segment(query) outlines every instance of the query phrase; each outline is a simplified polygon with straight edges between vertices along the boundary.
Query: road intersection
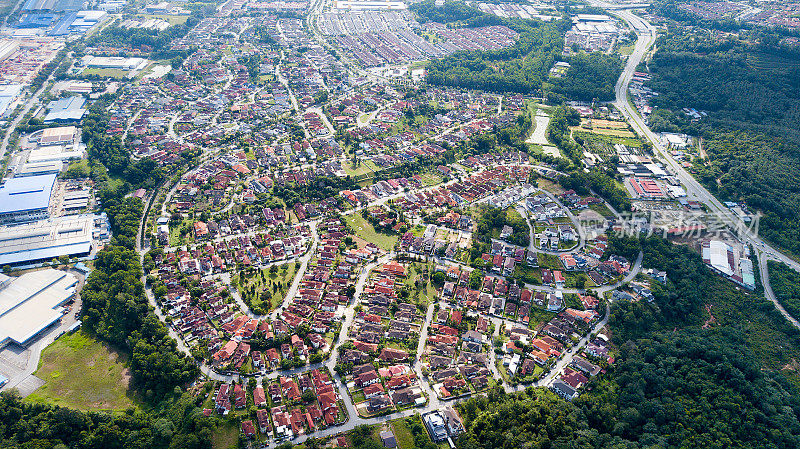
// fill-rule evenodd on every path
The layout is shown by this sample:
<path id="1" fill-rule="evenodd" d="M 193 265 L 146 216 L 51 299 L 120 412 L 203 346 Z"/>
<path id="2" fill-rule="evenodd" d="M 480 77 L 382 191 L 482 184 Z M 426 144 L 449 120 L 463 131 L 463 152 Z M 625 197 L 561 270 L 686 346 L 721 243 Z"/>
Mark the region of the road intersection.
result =
<path id="1" fill-rule="evenodd" d="M 788 255 L 783 253 L 758 236 L 757 231 L 738 217 L 703 186 L 675 160 L 661 139 L 648 127 L 643 118 L 628 99 L 628 88 L 634 73 L 641 62 L 655 44 L 657 33 L 656 27 L 627 9 L 617 10 L 610 9 L 611 13 L 622 19 L 637 32 L 638 38 L 634 51 L 629 58 L 623 71 L 615 87 L 616 99 L 614 104 L 622 113 L 638 134 L 645 137 L 652 144 L 654 149 L 685 188 L 688 199 L 697 201 L 706 205 L 715 219 L 724 224 L 734 232 L 743 244 L 750 245 L 758 255 L 762 281 L 767 299 L 773 302 L 784 317 L 796 327 L 800 329 L 800 323 L 786 312 L 778 303 L 769 285 L 769 274 L 765 264 L 767 259 L 781 262 L 800 272 L 800 263 Z M 610 8 L 610 4 L 603 2 L 594 2 L 595 5 Z"/>
<path id="2" fill-rule="evenodd" d="M 624 20 L 637 32 L 638 38 L 633 54 L 629 58 L 615 89 L 616 99 L 615 104 L 639 134 L 645 136 L 653 145 L 654 150 L 660 155 L 685 186 L 689 198 L 703 202 L 729 226 L 739 232 L 744 242 L 753 245 L 761 256 L 759 263 L 765 287 L 765 293 L 794 325 L 800 327 L 777 303 L 769 287 L 766 266 L 766 259 L 779 260 L 800 271 L 800 264 L 770 246 L 745 227 L 743 223 L 705 189 L 673 159 L 659 138 L 648 127 L 643 119 L 628 101 L 628 87 L 634 72 L 656 41 L 656 28 L 627 9 L 611 12 Z M 361 424 L 377 424 L 390 420 L 439 409 L 443 404 L 432 390 L 428 382 L 420 382 L 429 398 L 427 404 L 421 407 L 371 418 L 363 418 L 359 416 L 341 378 L 334 374 L 339 392 L 350 418 L 344 425 L 332 427 L 296 438 L 293 443 L 301 443 L 310 437 L 321 438 L 348 431 Z M 389 253 L 362 268 L 358 276 L 353 302 L 342 312 L 342 325 L 338 336 L 334 341 L 328 358 L 322 362 L 290 370 L 277 371 L 256 377 L 260 379 L 274 379 L 279 376 L 292 375 L 323 367 L 328 368 L 333 374 L 340 347 L 355 319 L 355 308 L 373 269 L 390 260 L 393 254 Z M 530 385 L 535 386 L 549 386 L 587 343 L 591 336 L 606 325 L 610 315 L 607 307 L 604 318 L 560 358 L 546 376 Z M 291 300 L 296 294 L 299 281 L 316 249 L 319 240 L 315 221 L 312 226 L 312 240 L 308 252 L 299 259 L 301 266 L 284 302 Z M 628 275 L 617 283 L 593 289 L 602 294 L 632 280 L 641 270 L 643 256 L 641 252 Z M 201 362 L 200 371 L 209 379 L 226 382 L 239 380 L 239 374 L 221 374 Z M 433 316 L 434 304 L 430 304 L 426 312 L 426 319 L 422 327 L 417 353 L 421 354 Z M 174 330 L 170 328 L 170 334 L 178 343 L 178 348 L 191 357 L 191 352 Z M 324 1 L 314 2 L 314 14 L 309 15 L 309 26 L 316 33 L 312 17 L 319 14 Z M 160 319 L 165 319 L 151 291 L 147 288 L 147 296 Z M 497 317 L 491 317 L 498 329 L 500 324 L 515 325 L 512 321 Z M 420 361 L 415 361 L 412 366 L 418 377 L 423 378 Z M 492 373 L 499 376 L 495 357 L 489 357 Z M 521 385 L 513 386 L 503 384 L 507 392 L 518 391 L 526 387 Z M 549 286 L 526 286 L 534 290 L 553 292 Z M 258 318 L 276 319 L 280 310 L 280 309 Z M 383 198 L 370 205 L 384 205 L 390 198 Z M 578 289 L 565 289 L 564 293 L 580 293 Z M 434 257 L 437 263 L 452 264 Z M 581 231 L 581 244 L 578 249 L 583 246 L 584 236 Z M 278 444 L 273 440 L 268 447 L 273 447 Z M 238 300 L 240 307 L 245 305 Z M 145 249 L 139 248 L 143 255 Z"/>

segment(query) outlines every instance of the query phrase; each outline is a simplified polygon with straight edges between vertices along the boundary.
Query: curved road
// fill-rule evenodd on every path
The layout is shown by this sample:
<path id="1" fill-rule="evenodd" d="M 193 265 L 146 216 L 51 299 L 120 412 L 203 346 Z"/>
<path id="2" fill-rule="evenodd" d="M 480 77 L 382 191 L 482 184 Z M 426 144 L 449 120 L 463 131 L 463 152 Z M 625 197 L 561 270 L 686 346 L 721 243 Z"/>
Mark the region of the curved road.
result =
<path id="1" fill-rule="evenodd" d="M 765 296 L 774 303 L 783 316 L 794 325 L 800 329 L 800 323 L 788 314 L 775 298 L 769 286 L 769 275 L 766 266 L 766 259 L 782 262 L 800 273 L 800 263 L 790 256 L 783 253 L 758 236 L 757 229 L 752 229 L 727 208 L 676 161 L 658 136 L 649 128 L 640 114 L 631 104 L 628 97 L 628 88 L 636 68 L 656 41 L 656 28 L 650 23 L 628 10 L 610 11 L 623 20 L 636 31 L 638 38 L 634 51 L 629 58 L 622 74 L 615 87 L 616 99 L 614 104 L 624 115 L 637 133 L 645 137 L 652 143 L 654 150 L 658 153 L 685 188 L 688 199 L 704 203 L 717 220 L 726 225 L 737 234 L 742 243 L 751 245 L 760 257 L 761 278 L 765 288 Z M 593 2 L 594 6 L 611 7 L 607 2 Z"/>
<path id="2" fill-rule="evenodd" d="M 774 260 L 767 254 L 759 251 L 759 269 L 762 285 L 764 289 L 764 296 L 773 303 L 776 308 L 792 325 L 799 329 L 800 329 L 800 322 L 789 314 L 779 302 L 772 289 L 769 281 L 768 262 L 770 260 Z"/>

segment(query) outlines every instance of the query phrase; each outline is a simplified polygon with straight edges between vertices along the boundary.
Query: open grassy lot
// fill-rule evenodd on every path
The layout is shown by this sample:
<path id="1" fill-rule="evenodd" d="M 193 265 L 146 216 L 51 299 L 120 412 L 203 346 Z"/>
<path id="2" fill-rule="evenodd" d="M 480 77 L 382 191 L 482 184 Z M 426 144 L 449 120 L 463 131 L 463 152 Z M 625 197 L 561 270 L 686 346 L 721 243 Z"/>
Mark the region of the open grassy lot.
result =
<path id="1" fill-rule="evenodd" d="M 542 189 L 557 195 L 563 193 L 564 189 L 557 183 L 544 178 L 537 178 L 537 186 Z"/>
<path id="2" fill-rule="evenodd" d="M 593 119 L 591 123 L 594 129 L 602 128 L 613 129 L 628 129 L 628 124 L 624 121 L 613 120 Z"/>
<path id="3" fill-rule="evenodd" d="M 515 277 L 522 279 L 525 283 L 537 285 L 541 285 L 542 282 L 540 269 L 531 267 L 523 264 L 520 264 L 515 267 L 514 272 Z"/>
<path id="4" fill-rule="evenodd" d="M 182 15 L 160 14 L 145 14 L 138 16 L 145 19 L 161 19 L 167 21 L 170 25 L 174 25 L 183 24 L 188 20 L 189 15 Z"/>
<path id="5" fill-rule="evenodd" d="M 375 164 L 375 163 L 370 160 L 366 160 L 362 163 L 374 172 L 377 172 L 381 170 L 382 169 Z"/>
<path id="6" fill-rule="evenodd" d="M 635 134 L 627 129 L 621 129 L 617 128 L 607 127 L 594 126 L 590 128 L 586 128 L 582 126 L 581 126 L 571 128 L 576 133 L 588 133 L 612 137 L 627 138 L 635 138 Z"/>
<path id="7" fill-rule="evenodd" d="M 411 263 L 408 267 L 405 283 L 410 288 L 412 297 L 415 303 L 420 304 L 426 307 L 438 298 L 438 293 L 436 289 L 429 280 L 425 280 L 418 291 L 416 287 L 416 281 L 419 277 L 421 280 L 424 276 L 423 271 L 425 267 L 422 263 Z"/>
<path id="8" fill-rule="evenodd" d="M 346 215 L 346 222 L 353 230 L 359 238 L 360 237 L 366 241 L 373 243 L 383 250 L 389 251 L 394 247 L 398 239 L 397 236 L 389 235 L 376 232 L 373 226 L 357 213 Z"/>
<path id="9" fill-rule="evenodd" d="M 578 127 L 574 128 L 573 137 L 580 137 L 585 141 L 594 138 L 599 138 L 611 144 L 617 144 L 617 143 L 625 145 L 629 147 L 634 147 L 639 148 L 643 144 L 634 135 L 630 136 L 612 135 L 608 133 L 592 132 Z M 629 131 L 623 131 L 627 133 L 634 134 Z M 612 133 L 619 132 L 623 132 L 621 131 L 612 131 Z M 604 130 L 608 132 L 612 130 Z"/>
<path id="10" fill-rule="evenodd" d="M 420 175 L 422 182 L 425 186 L 433 186 L 442 183 L 442 177 L 436 173 L 432 172 L 428 172 Z"/>
<path id="11" fill-rule="evenodd" d="M 554 270 L 562 270 L 563 267 L 558 256 L 549 254 L 540 253 L 538 255 L 538 259 L 540 267 L 544 268 L 548 268 Z"/>
<path id="12" fill-rule="evenodd" d="M 238 447 L 239 437 L 239 428 L 237 424 L 228 422 L 217 427 L 212 439 L 212 447 L 215 449 L 230 449 Z"/>
<path id="13" fill-rule="evenodd" d="M 169 226 L 169 244 L 172 246 L 178 246 L 193 241 L 193 221 L 188 218 L 183 220 L 180 224 Z"/>
<path id="14" fill-rule="evenodd" d="M 613 137 L 630 138 L 634 138 L 635 134 L 632 132 L 627 130 L 619 129 L 595 128 L 592 132 L 596 134 L 612 136 Z"/>
<path id="15" fill-rule="evenodd" d="M 372 170 L 364 163 L 362 163 L 356 167 L 353 167 L 351 161 L 342 164 L 343 169 L 349 176 L 357 176 L 369 174 L 372 175 Z"/>
<path id="16" fill-rule="evenodd" d="M 129 72 L 124 70 L 119 69 L 103 68 L 87 68 L 81 73 L 84 75 L 97 75 L 103 77 L 108 77 L 120 79 L 126 77 Z"/>
<path id="17" fill-rule="evenodd" d="M 614 215 L 611 211 L 606 205 L 601 203 L 602 204 L 593 204 L 589 206 L 589 210 L 590 209 L 596 212 L 605 217 L 614 217 Z"/>
<path id="18" fill-rule="evenodd" d="M 540 325 L 547 322 L 557 315 L 556 314 L 543 309 L 538 307 L 531 307 L 530 311 L 529 320 L 529 328 L 536 329 Z"/>
<path id="19" fill-rule="evenodd" d="M 412 420 L 413 418 L 402 418 L 391 421 L 391 428 L 396 438 L 397 444 L 400 449 L 411 449 L 415 447 L 414 436 L 411 431 L 407 420 Z"/>
<path id="20" fill-rule="evenodd" d="M 46 403 L 84 410 L 123 410 L 135 405 L 128 391 L 130 376 L 124 356 L 114 351 L 85 333 L 79 331 L 61 337 L 43 351 L 38 370 L 33 374 L 47 382 L 26 399 L 41 403 Z"/>
<path id="21" fill-rule="evenodd" d="M 376 109 L 375 111 L 365 112 L 361 114 L 357 117 L 357 123 L 362 126 L 367 124 L 368 123 L 376 116 L 378 111 Z"/>
<path id="22" fill-rule="evenodd" d="M 635 44 L 629 44 L 631 45 L 626 45 L 619 47 L 617 51 L 622 55 L 628 56 L 632 54 L 635 48 Z"/>

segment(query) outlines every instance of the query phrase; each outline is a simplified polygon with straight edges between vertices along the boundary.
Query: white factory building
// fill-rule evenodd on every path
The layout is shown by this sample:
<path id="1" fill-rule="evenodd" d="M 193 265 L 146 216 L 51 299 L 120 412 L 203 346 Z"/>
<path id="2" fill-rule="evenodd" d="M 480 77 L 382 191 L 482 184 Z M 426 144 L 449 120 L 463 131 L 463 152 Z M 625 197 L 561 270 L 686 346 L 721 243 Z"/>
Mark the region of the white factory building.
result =
<path id="1" fill-rule="evenodd" d="M 96 251 L 98 242 L 107 241 L 110 237 L 108 222 L 105 215 L 85 214 L 56 217 L 21 225 L 0 227 L 0 266 L 9 265 L 31 265 L 52 260 L 63 255 L 71 257 L 89 257 Z"/>
<path id="2" fill-rule="evenodd" d="M 67 272 L 51 269 L 46 269 L 26 273 L 18 277 L 10 277 L 0 273 L 0 349 L 13 342 L 23 347 L 50 326 L 60 321 L 65 312 L 64 305 L 75 297 L 78 280 L 75 276 Z"/>

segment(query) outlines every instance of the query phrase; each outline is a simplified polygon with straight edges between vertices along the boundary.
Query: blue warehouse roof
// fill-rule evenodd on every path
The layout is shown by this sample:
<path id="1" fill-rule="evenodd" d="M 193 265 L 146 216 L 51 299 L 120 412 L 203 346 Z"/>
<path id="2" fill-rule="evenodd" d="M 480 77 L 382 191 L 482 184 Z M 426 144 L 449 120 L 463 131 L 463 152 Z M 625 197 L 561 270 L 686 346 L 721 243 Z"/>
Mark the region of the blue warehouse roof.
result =
<path id="1" fill-rule="evenodd" d="M 46 175 L 8 179 L 0 189 L 0 214 L 27 211 L 47 208 L 49 205 L 51 194 L 56 177 L 55 173 Z"/>

